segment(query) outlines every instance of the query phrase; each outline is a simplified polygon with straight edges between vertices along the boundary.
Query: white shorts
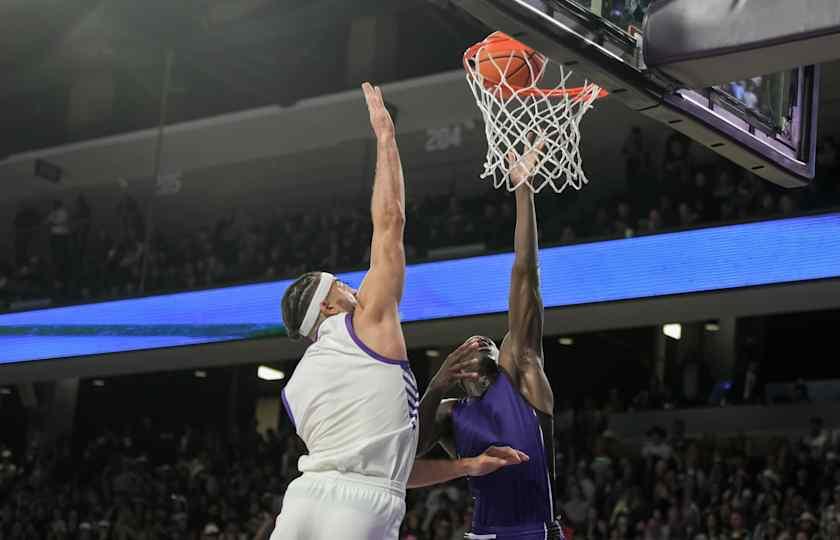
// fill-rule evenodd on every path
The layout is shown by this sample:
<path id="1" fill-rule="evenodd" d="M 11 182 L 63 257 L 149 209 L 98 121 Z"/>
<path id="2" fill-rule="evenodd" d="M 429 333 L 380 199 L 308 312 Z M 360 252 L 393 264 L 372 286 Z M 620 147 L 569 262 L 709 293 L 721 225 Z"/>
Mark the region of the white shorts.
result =
<path id="1" fill-rule="evenodd" d="M 385 479 L 380 480 L 356 474 L 333 472 L 307 472 L 292 482 L 286 491 L 281 512 L 278 516 L 270 540 L 397 540 L 400 526 L 405 513 L 405 490 L 396 483 Z"/>

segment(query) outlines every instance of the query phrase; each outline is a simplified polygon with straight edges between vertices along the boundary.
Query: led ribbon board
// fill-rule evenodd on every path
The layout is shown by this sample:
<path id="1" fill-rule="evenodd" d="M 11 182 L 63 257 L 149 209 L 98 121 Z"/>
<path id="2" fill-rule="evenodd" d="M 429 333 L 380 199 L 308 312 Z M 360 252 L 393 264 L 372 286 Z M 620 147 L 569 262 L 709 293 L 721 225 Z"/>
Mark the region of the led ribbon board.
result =
<path id="1" fill-rule="evenodd" d="M 540 255 L 543 299 L 547 308 L 840 277 L 840 213 L 718 227 L 543 249 Z M 282 335 L 280 300 L 290 280 L 0 315 L 0 363 L 79 356 Z M 401 313 L 404 322 L 488 314 L 506 311 L 512 253 L 419 264 L 408 267 Z M 352 272 L 338 276 L 354 286 L 360 282 L 364 272 Z"/>

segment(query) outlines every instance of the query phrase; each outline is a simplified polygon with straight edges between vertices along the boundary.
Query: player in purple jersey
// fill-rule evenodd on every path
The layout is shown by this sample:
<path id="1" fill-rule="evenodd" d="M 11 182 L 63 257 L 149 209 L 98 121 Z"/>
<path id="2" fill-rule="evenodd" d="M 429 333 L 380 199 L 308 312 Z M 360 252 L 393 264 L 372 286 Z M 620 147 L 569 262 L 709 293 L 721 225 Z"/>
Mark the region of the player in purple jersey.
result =
<path id="1" fill-rule="evenodd" d="M 479 336 L 470 338 L 449 356 L 431 382 L 421 401 L 418 456 L 440 443 L 453 459 L 479 455 L 491 446 L 509 446 L 527 454 L 531 459 L 485 476 L 468 479 L 475 506 L 473 522 L 467 539 L 528 540 L 564 538 L 555 516 L 553 493 L 555 474 L 552 413 L 554 402 L 553 393 L 544 371 L 542 342 L 543 310 L 539 281 L 537 228 L 533 192 L 525 185 L 515 190 L 516 206 L 515 255 L 511 276 L 507 333 L 499 349 L 491 339 Z M 514 155 L 507 155 L 514 183 L 518 183 L 530 175 L 537 158 L 536 151 L 519 158 Z M 443 399 L 455 387 L 462 389 L 464 399 Z M 459 377 L 466 371 L 478 372 L 478 378 Z"/>

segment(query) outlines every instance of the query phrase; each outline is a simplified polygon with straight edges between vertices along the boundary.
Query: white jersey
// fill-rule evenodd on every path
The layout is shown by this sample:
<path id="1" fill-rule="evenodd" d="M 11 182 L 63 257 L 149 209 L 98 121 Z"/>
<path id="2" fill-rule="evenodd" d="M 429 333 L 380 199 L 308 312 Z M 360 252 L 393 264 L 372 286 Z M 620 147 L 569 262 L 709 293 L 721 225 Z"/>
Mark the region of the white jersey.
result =
<path id="1" fill-rule="evenodd" d="M 390 481 L 404 489 L 413 466 L 418 438 L 418 412 L 419 396 L 416 382 L 407 360 L 388 359 L 374 352 L 355 335 L 351 313 L 329 317 L 321 324 L 316 341 L 308 348 L 282 393 L 284 405 L 309 453 L 300 458 L 298 466 L 302 473 L 336 471 L 342 473 L 353 473 Z"/>

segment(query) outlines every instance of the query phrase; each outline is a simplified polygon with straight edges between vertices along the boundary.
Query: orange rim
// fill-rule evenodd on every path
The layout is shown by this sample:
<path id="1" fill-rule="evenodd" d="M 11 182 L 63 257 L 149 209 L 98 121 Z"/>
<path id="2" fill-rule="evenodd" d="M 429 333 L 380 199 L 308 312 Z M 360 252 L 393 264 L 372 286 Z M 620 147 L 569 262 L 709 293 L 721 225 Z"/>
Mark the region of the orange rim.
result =
<path id="1" fill-rule="evenodd" d="M 560 97 L 568 97 L 579 99 L 584 95 L 592 92 L 592 86 L 550 89 L 537 87 L 529 88 L 512 85 L 508 83 L 508 85 L 516 95 L 533 96 Z M 532 51 L 527 46 L 512 38 L 491 37 L 473 45 L 464 52 L 463 61 L 464 68 L 471 77 L 475 78 L 474 73 L 477 72 L 470 67 L 469 61 L 475 57 L 481 48 L 491 42 L 495 44 L 506 41 L 510 46 L 511 51 L 521 50 L 522 51 Z M 599 87 L 599 92 L 595 99 L 602 99 L 610 94 L 604 89 Z M 498 88 L 504 90 L 498 85 L 484 83 L 486 88 Z"/>

